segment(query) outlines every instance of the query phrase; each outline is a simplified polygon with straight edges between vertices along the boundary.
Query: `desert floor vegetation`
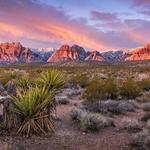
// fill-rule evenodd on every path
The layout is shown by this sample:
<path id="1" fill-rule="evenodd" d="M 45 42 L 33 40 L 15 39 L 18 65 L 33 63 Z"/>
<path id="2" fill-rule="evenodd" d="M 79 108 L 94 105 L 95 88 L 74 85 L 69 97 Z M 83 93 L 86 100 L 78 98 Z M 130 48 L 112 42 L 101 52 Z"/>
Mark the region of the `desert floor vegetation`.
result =
<path id="1" fill-rule="evenodd" d="M 19 65 L 7 65 L 0 68 L 0 95 L 2 98 L 0 101 L 4 106 L 4 115 L 1 115 L 0 120 L 0 145 L 5 145 L 6 149 L 34 149 L 47 149 L 52 148 L 57 150 L 62 149 L 81 149 L 85 150 L 89 149 L 94 150 L 100 148 L 114 150 L 119 149 L 124 150 L 135 149 L 148 149 L 149 144 L 150 122 L 150 69 L 145 66 L 138 66 L 134 67 L 135 64 L 123 64 L 113 65 L 105 64 L 101 65 L 77 66 L 62 66 L 41 64 L 23 65 Z"/>

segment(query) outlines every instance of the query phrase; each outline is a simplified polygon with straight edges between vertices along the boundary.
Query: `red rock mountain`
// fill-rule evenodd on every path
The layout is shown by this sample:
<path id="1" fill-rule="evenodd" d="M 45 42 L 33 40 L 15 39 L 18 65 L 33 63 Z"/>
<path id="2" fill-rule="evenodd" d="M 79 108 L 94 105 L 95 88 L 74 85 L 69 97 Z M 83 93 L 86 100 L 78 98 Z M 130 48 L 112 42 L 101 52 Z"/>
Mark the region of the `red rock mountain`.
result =
<path id="1" fill-rule="evenodd" d="M 125 59 L 125 61 L 135 61 L 146 60 L 150 60 L 150 44 L 145 45 L 143 48 L 139 48 L 128 53 L 127 55 L 128 55 Z"/>
<path id="2" fill-rule="evenodd" d="M 38 61 L 40 60 L 39 56 L 35 54 L 28 48 L 23 47 L 19 42 L 14 42 L 10 43 L 1 43 L 0 46 L 0 63 L 28 63 Z"/>
<path id="3" fill-rule="evenodd" d="M 104 57 L 97 51 L 92 51 L 91 53 L 90 51 L 86 59 L 84 60 L 91 61 L 105 61 Z"/>
<path id="4" fill-rule="evenodd" d="M 68 45 L 64 45 L 62 46 L 51 55 L 53 56 L 50 56 L 47 62 L 58 62 L 63 61 L 78 60 L 84 60 L 86 56 L 86 53 L 84 49 L 83 48 L 76 45 L 75 45 L 71 47 Z"/>

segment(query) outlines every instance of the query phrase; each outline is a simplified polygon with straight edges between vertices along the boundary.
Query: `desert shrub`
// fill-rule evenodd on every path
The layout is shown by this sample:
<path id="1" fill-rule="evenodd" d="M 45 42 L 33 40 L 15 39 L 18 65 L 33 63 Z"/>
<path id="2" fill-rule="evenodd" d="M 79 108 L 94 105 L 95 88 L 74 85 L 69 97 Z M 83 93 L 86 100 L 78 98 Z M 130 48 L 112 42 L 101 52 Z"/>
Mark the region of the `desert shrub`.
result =
<path id="1" fill-rule="evenodd" d="M 80 121 L 81 120 L 81 116 L 83 112 L 82 111 L 81 109 L 77 108 L 74 107 L 70 112 L 70 116 L 72 120 L 76 121 Z"/>
<path id="2" fill-rule="evenodd" d="M 141 89 L 138 85 L 136 81 L 133 80 L 135 79 L 129 78 L 125 79 L 121 84 L 120 89 L 120 94 L 122 97 L 129 98 L 136 98 L 138 95 L 139 97 L 139 95 L 141 91 Z"/>
<path id="3" fill-rule="evenodd" d="M 113 78 L 109 78 L 105 81 L 104 92 L 105 93 L 107 94 L 107 98 L 114 99 L 117 97 L 117 91 L 118 93 L 117 85 L 117 81 Z"/>
<path id="4" fill-rule="evenodd" d="M 143 90 L 148 91 L 150 90 L 150 79 L 143 79 L 143 80 L 138 82 L 138 84 Z"/>
<path id="5" fill-rule="evenodd" d="M 11 76 L 7 75 L 4 75 L 0 77 L 0 82 L 2 85 L 6 85 L 8 82 L 9 81 L 12 79 Z"/>
<path id="6" fill-rule="evenodd" d="M 143 114 L 145 115 L 141 117 L 141 121 L 143 121 L 148 122 L 146 121 L 150 120 L 150 113 L 145 113 L 147 114 Z"/>
<path id="7" fill-rule="evenodd" d="M 64 105 L 69 104 L 69 101 L 67 96 L 62 96 L 58 98 L 57 102 L 60 104 Z"/>
<path id="8" fill-rule="evenodd" d="M 45 89 L 46 88 L 41 88 L 35 87 L 37 88 L 29 87 L 30 88 L 26 91 L 17 91 L 17 96 L 13 96 L 12 99 L 13 106 L 14 106 L 12 110 L 20 119 L 18 131 L 19 134 L 23 134 L 27 136 L 29 136 L 34 133 L 42 133 L 46 134 L 47 131 L 53 130 L 53 123 L 51 119 L 49 114 L 47 113 L 50 106 L 51 110 L 52 111 L 53 111 L 55 107 L 55 101 L 53 92 L 51 92 Z"/>
<path id="9" fill-rule="evenodd" d="M 83 88 L 85 88 L 88 84 L 89 79 L 88 78 L 86 74 L 78 74 L 74 77 L 71 77 L 73 78 L 69 81 L 76 84 L 78 84 Z"/>
<path id="10" fill-rule="evenodd" d="M 123 118 L 120 122 L 120 128 L 123 129 L 124 129 L 130 132 L 137 132 L 141 131 L 143 126 L 141 122 L 139 120 L 135 119 Z"/>
<path id="11" fill-rule="evenodd" d="M 85 93 L 84 91 L 83 97 L 85 100 L 90 101 L 90 102 L 99 100 L 108 99 L 110 98 L 113 99 L 117 97 L 117 87 L 116 83 L 114 79 L 110 78 L 111 79 L 103 80 L 99 79 L 95 79 L 90 82 L 86 88 Z"/>
<path id="12" fill-rule="evenodd" d="M 148 102 L 143 105 L 143 110 L 149 112 L 150 110 L 150 102 Z"/>
<path id="13" fill-rule="evenodd" d="M 150 143 L 149 139 L 150 139 L 149 133 L 145 130 L 142 131 L 132 135 L 130 139 L 130 144 L 129 142 L 130 149 L 141 150 L 148 150 L 149 148 Z"/>
<path id="14" fill-rule="evenodd" d="M 81 125 L 84 130 L 89 130 L 94 131 L 99 130 L 101 125 L 101 121 L 99 115 L 97 114 L 88 113 L 86 114 L 83 116 L 82 115 L 81 121 Z"/>
<path id="15" fill-rule="evenodd" d="M 105 127 L 115 126 L 114 125 L 113 120 L 107 117 L 105 117 L 99 114 L 94 113 L 90 113 L 86 112 L 81 115 L 81 119 L 80 121 L 82 129 L 86 131 L 86 130 L 95 131 L 96 131 Z"/>
<path id="16" fill-rule="evenodd" d="M 10 75 L 10 76 L 12 79 L 16 79 L 17 77 L 17 72 L 12 72 Z"/>

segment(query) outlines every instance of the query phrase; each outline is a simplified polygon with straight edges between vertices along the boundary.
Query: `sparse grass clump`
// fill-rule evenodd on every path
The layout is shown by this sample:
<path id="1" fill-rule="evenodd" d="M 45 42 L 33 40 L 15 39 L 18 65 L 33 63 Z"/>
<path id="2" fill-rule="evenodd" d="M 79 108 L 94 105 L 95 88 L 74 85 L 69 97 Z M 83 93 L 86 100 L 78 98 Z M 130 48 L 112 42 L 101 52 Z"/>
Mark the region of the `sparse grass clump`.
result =
<path id="1" fill-rule="evenodd" d="M 129 78 L 125 79 L 121 84 L 120 89 L 120 95 L 123 97 L 131 99 L 130 98 L 132 99 L 135 98 L 140 95 L 141 89 L 139 85 L 138 85 L 136 81 L 133 80 L 135 79 Z"/>

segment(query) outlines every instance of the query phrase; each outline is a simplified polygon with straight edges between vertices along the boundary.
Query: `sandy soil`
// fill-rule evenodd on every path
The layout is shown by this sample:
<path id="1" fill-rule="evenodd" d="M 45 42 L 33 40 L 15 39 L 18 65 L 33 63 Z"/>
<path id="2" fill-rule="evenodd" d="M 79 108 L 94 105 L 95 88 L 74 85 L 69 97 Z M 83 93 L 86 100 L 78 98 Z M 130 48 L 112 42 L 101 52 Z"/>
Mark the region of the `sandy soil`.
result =
<path id="1" fill-rule="evenodd" d="M 121 132 L 115 128 L 107 128 L 98 132 L 92 133 L 86 133 L 81 130 L 78 125 L 71 121 L 69 115 L 70 109 L 76 104 L 80 105 L 80 101 L 78 96 L 71 98 L 69 105 L 58 105 L 57 110 L 57 114 L 60 119 L 61 120 L 56 121 L 55 126 L 56 124 L 56 132 L 50 135 L 44 136 L 39 137 L 35 136 L 29 138 L 25 138 L 16 136 L 15 137 L 7 136 L 1 136 L 0 139 L 0 150 L 128 150 L 129 134 L 125 132 Z"/>

